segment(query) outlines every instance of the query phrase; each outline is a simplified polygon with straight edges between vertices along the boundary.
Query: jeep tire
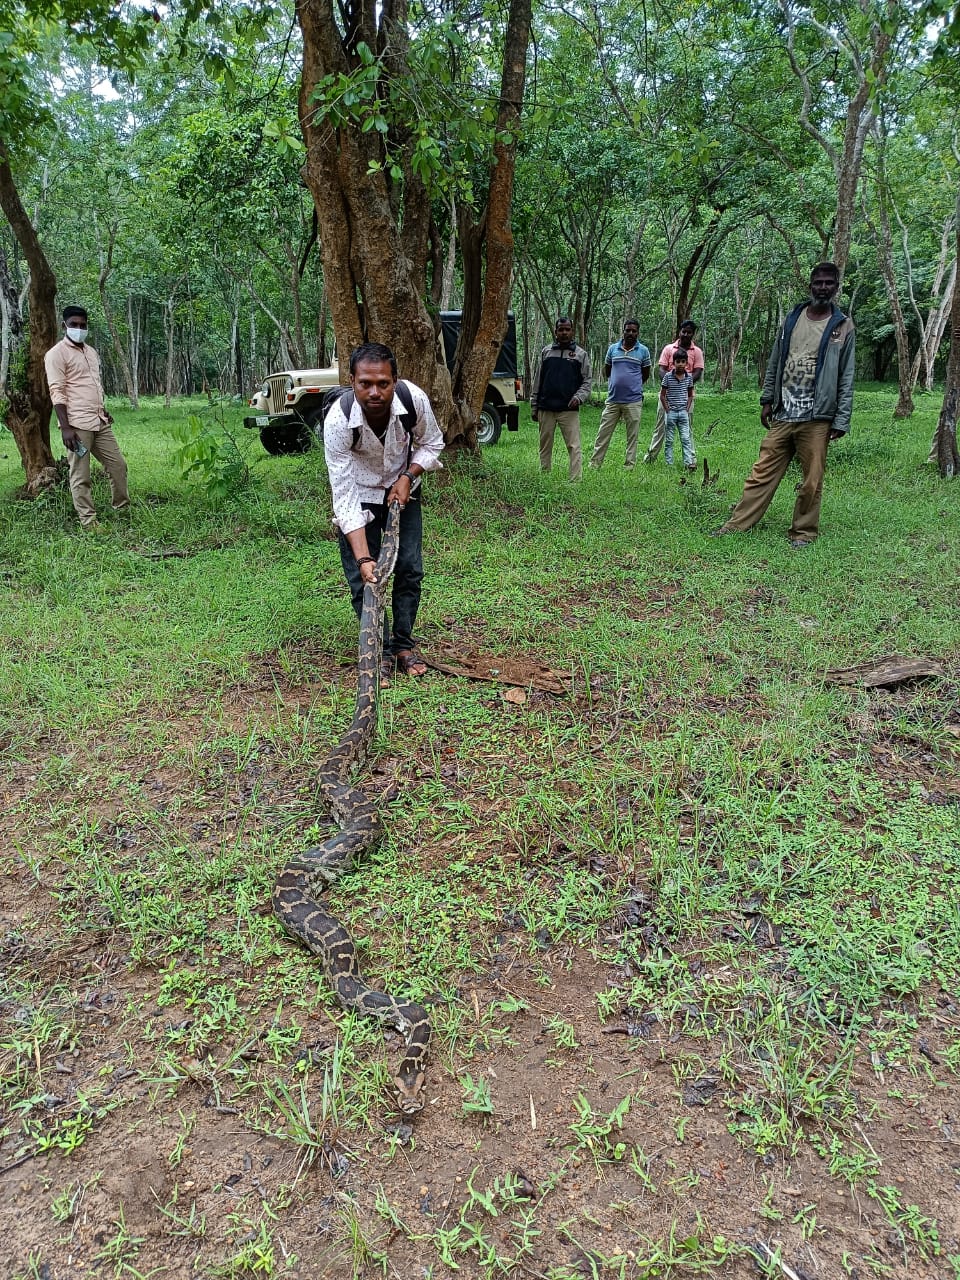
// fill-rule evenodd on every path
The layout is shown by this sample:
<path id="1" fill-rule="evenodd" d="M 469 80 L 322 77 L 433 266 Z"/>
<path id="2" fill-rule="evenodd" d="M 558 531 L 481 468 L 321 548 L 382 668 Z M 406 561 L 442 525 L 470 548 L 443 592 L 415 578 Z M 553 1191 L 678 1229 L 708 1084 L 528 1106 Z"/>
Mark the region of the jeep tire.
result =
<path id="1" fill-rule="evenodd" d="M 502 430 L 500 414 L 498 408 L 488 400 L 482 405 L 477 431 L 477 443 L 482 446 L 491 446 L 497 444 Z"/>
<path id="2" fill-rule="evenodd" d="M 265 450 L 273 456 L 285 456 L 302 454 L 310 450 L 313 443 L 313 434 L 310 421 L 292 415 L 288 420 L 276 420 L 260 431 L 260 438 Z"/>

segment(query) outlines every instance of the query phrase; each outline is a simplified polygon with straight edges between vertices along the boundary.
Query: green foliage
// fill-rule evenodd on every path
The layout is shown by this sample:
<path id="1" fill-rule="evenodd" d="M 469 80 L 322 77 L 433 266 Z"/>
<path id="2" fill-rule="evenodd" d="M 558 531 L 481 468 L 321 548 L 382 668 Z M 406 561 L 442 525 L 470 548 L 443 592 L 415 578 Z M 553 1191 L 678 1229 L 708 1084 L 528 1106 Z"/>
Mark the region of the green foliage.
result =
<path id="1" fill-rule="evenodd" d="M 189 414 L 186 419 L 167 428 L 168 433 L 178 446 L 174 454 L 174 460 L 184 479 L 199 484 L 211 499 L 218 500 L 234 499 L 249 488 L 251 481 L 251 472 L 236 432 L 227 426 L 222 412 L 211 414 Z"/>
<path id="2" fill-rule="evenodd" d="M 462 1110 L 464 1115 L 480 1115 L 485 1117 L 493 1114 L 494 1110 L 489 1081 L 481 1076 L 476 1079 L 466 1072 L 460 1079 L 460 1083 L 463 1090 Z"/>
<path id="3" fill-rule="evenodd" d="M 0 7 L 0 138 L 8 154 L 27 153 L 44 141 L 53 118 L 47 79 L 67 66 L 72 53 L 88 48 L 94 48 L 101 65 L 120 73 L 131 73 L 143 56 L 158 18 L 156 11 L 133 8 L 121 12 L 111 0 L 58 0 L 2 0 Z"/>

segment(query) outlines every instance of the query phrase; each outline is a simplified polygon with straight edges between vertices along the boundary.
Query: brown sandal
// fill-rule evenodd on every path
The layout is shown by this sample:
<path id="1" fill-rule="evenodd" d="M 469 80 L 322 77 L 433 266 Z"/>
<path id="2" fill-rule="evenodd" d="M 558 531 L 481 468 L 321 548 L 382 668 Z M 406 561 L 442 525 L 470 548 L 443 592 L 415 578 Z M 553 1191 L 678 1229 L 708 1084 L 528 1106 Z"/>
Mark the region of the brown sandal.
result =
<path id="1" fill-rule="evenodd" d="M 427 665 L 422 655 L 415 649 L 411 649 L 396 654 L 396 667 L 399 672 L 417 678 L 423 677 L 427 670 Z"/>

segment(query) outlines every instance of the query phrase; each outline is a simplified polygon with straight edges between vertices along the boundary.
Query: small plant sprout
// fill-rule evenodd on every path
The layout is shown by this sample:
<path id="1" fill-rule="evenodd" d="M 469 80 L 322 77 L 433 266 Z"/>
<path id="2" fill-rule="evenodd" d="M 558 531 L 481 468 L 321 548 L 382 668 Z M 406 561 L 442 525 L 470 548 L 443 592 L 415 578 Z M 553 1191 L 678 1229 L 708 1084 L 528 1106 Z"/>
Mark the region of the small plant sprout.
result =
<path id="1" fill-rule="evenodd" d="M 463 1090 L 462 1109 L 464 1115 L 477 1115 L 488 1117 L 492 1115 L 494 1111 L 489 1082 L 485 1077 L 481 1076 L 475 1079 L 470 1075 L 466 1073 L 460 1077 L 460 1083 Z"/>

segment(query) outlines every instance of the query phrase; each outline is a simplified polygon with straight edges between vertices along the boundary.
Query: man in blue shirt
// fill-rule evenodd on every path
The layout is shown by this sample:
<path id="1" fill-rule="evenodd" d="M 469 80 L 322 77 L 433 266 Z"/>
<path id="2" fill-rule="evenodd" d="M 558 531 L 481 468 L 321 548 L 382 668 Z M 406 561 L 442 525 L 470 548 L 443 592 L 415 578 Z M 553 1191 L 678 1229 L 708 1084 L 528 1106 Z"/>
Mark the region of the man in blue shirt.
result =
<path id="1" fill-rule="evenodd" d="M 639 342 L 639 323 L 633 318 L 624 321 L 622 339 L 609 347 L 606 355 L 604 371 L 608 381 L 608 396 L 603 410 L 590 465 L 593 470 L 600 468 L 616 427 L 622 416 L 625 423 L 627 440 L 625 467 L 630 470 L 635 466 L 643 399 L 643 385 L 650 376 L 652 365 L 649 349 Z"/>

